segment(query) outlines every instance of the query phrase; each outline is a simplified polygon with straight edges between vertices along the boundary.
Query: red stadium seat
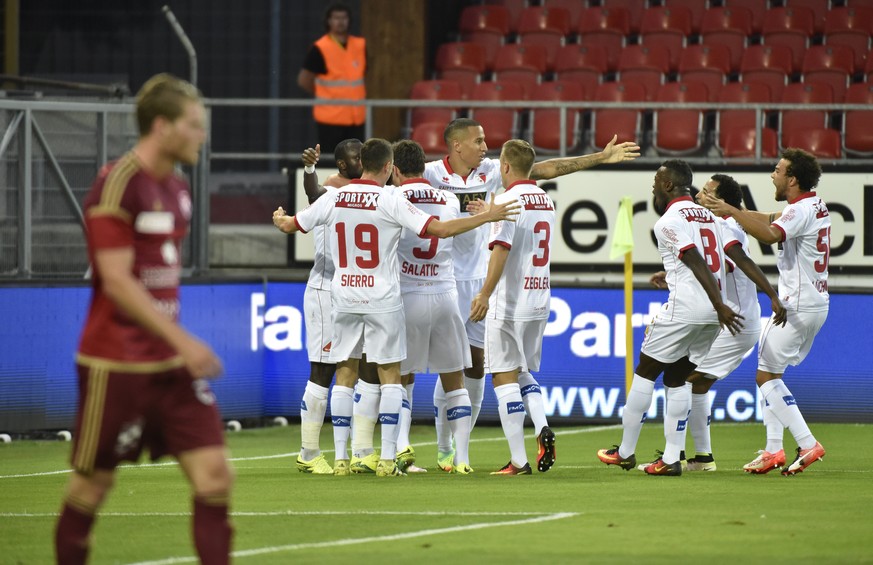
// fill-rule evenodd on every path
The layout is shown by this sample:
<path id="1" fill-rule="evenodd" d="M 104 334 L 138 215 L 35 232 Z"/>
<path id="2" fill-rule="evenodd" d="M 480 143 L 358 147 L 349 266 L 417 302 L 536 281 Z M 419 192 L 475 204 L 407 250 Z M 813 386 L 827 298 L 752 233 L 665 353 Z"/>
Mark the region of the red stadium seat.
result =
<path id="1" fill-rule="evenodd" d="M 540 4 L 544 7 L 549 8 L 561 8 L 567 10 L 571 24 L 575 26 L 586 6 L 585 2 L 578 0 L 541 0 Z"/>
<path id="2" fill-rule="evenodd" d="M 705 134 L 703 126 L 703 111 L 695 109 L 683 109 L 658 110 L 654 112 L 654 121 L 653 144 L 658 153 L 673 154 L 689 154 L 698 151 L 701 147 Z M 671 82 L 661 86 L 656 97 L 657 102 L 691 103 L 708 101 L 708 91 L 704 84 Z"/>
<path id="3" fill-rule="evenodd" d="M 634 141 L 640 137 L 641 109 L 598 109 L 593 112 L 592 119 L 592 144 L 596 149 L 601 149 L 612 140 L 614 135 L 618 135 L 619 141 Z M 644 102 L 646 98 L 646 90 L 640 85 L 632 82 L 626 83 L 608 82 L 600 85 L 595 96 L 595 100 L 607 102 Z"/>
<path id="4" fill-rule="evenodd" d="M 459 23 L 459 30 L 462 34 L 476 32 L 488 32 L 504 36 L 510 34 L 510 15 L 508 10 L 504 6 L 494 5 L 474 5 L 465 7 L 461 13 Z"/>
<path id="5" fill-rule="evenodd" d="M 679 56 L 686 43 L 686 37 L 691 34 L 691 13 L 689 9 L 683 6 L 671 7 L 660 6 L 649 8 L 644 12 L 640 32 L 641 42 L 645 45 L 660 45 L 666 48 L 670 53 L 670 70 L 675 69 L 678 65 Z"/>
<path id="6" fill-rule="evenodd" d="M 486 141 L 492 149 L 501 147 L 505 141 L 518 137 L 520 114 L 520 108 L 516 107 L 506 108 L 472 108 L 469 115 L 481 124 L 486 134 Z M 486 101 L 520 101 L 526 99 L 525 87 L 516 81 L 490 81 L 480 83 L 475 86 L 471 95 L 471 100 Z"/>
<path id="7" fill-rule="evenodd" d="M 848 47 L 838 46 L 815 45 L 810 47 L 804 55 L 802 71 L 804 83 L 821 82 L 829 84 L 832 88 L 834 95 L 834 101 L 838 103 L 842 101 L 849 84 L 851 75 L 854 69 L 854 55 Z"/>
<path id="8" fill-rule="evenodd" d="M 665 47 L 658 45 L 651 46 L 641 45 L 628 45 L 622 52 L 619 59 L 618 70 L 621 82 L 631 82 L 640 84 L 646 89 L 647 99 L 653 99 L 659 86 L 664 82 L 664 76 L 670 69 L 670 56 L 668 51 Z"/>
<path id="9" fill-rule="evenodd" d="M 707 10 L 707 0 L 662 0 L 661 4 L 668 8 L 673 8 L 680 6 L 689 10 L 691 17 L 691 34 L 700 34 L 702 26 L 702 22 L 704 15 Z"/>
<path id="10" fill-rule="evenodd" d="M 747 39 L 752 33 L 752 16 L 750 11 L 742 6 L 734 8 L 709 8 L 704 15 L 701 27 L 701 43 L 708 45 L 721 45 L 729 49 L 731 56 L 731 70 L 738 70 L 741 58 L 747 44 Z"/>
<path id="11" fill-rule="evenodd" d="M 793 133 L 802 132 L 827 127 L 828 112 L 820 110 L 782 110 L 780 114 L 780 127 L 782 147 L 789 147 L 788 138 L 794 138 Z M 828 104 L 833 103 L 833 92 L 829 85 L 817 83 L 808 84 L 792 83 L 787 86 L 783 92 L 781 102 L 792 104 Z"/>
<path id="12" fill-rule="evenodd" d="M 813 13 L 814 19 L 814 33 L 821 35 L 824 30 L 826 17 L 830 9 L 831 0 L 783 0 L 783 5 L 788 8 L 806 7 Z"/>
<path id="13" fill-rule="evenodd" d="M 740 67 L 740 71 L 743 82 L 758 82 L 768 85 L 774 100 L 780 99 L 792 68 L 792 55 L 789 49 L 783 46 L 752 45 L 744 52 Z"/>
<path id="14" fill-rule="evenodd" d="M 591 99 L 597 87 L 600 83 L 602 74 L 606 72 L 608 67 L 606 50 L 599 46 L 587 46 L 576 44 L 570 44 L 561 48 L 557 55 L 555 65 L 555 75 L 558 80 L 578 82 L 584 89 L 584 99 Z"/>
<path id="15" fill-rule="evenodd" d="M 873 156 L 873 112 L 873 83 L 855 83 L 850 86 L 846 93 L 845 104 L 864 104 L 872 109 L 868 111 L 862 110 L 850 110 L 845 113 L 843 120 L 843 146 L 846 152 L 853 155 L 866 157 Z"/>
<path id="16" fill-rule="evenodd" d="M 783 147 L 792 147 L 802 149 L 810 153 L 819 158 L 839 159 L 842 158 L 841 147 L 841 139 L 840 134 L 836 130 L 825 128 L 818 128 L 805 131 L 795 131 L 788 134 L 783 134 Z"/>
<path id="17" fill-rule="evenodd" d="M 753 156 L 756 125 L 756 110 L 742 109 L 724 109 L 717 112 L 716 119 L 716 141 L 717 145 L 725 156 Z M 718 96 L 718 102 L 722 104 L 740 104 L 767 103 L 773 100 L 769 89 L 766 85 L 759 83 L 747 83 L 733 82 L 725 84 Z M 770 150 L 769 139 L 772 134 L 772 157 L 776 152 L 776 133 L 771 129 L 763 127 L 765 115 L 761 115 L 761 124 L 765 143 L 763 149 Z"/>
<path id="18" fill-rule="evenodd" d="M 517 39 L 518 43 L 525 46 L 538 45 L 544 47 L 546 54 L 546 71 L 551 72 L 554 70 L 558 52 L 565 46 L 565 40 L 564 36 L 548 33 L 538 32 L 520 32 Z"/>
<path id="19" fill-rule="evenodd" d="M 629 18 L 630 32 L 635 34 L 639 32 L 641 25 L 643 13 L 647 4 L 642 0 L 601 0 L 600 5 L 605 8 L 611 9 L 616 8 L 621 8 L 627 11 Z"/>
<path id="20" fill-rule="evenodd" d="M 873 35 L 873 7 L 841 7 L 833 9 L 828 12 L 825 23 L 825 44 L 830 46 L 839 45 L 850 48 L 854 54 L 854 72 L 863 72 L 866 56 L 871 47 L 871 35 Z"/>
<path id="21" fill-rule="evenodd" d="M 748 10 L 752 18 L 752 28 L 751 33 L 756 34 L 761 34 L 765 17 L 768 7 L 768 0 L 722 0 L 722 6 L 726 8 L 744 8 Z"/>
<path id="22" fill-rule="evenodd" d="M 789 48 L 793 54 L 792 63 L 793 67 L 792 72 L 800 71 L 803 55 L 809 43 L 810 38 L 814 33 L 814 14 L 811 9 L 804 7 L 793 8 L 779 7 L 767 11 L 762 32 L 764 45 L 783 45 Z"/>
<path id="23" fill-rule="evenodd" d="M 461 100 L 463 97 L 460 85 L 454 81 L 436 80 L 416 81 L 411 90 L 410 99 L 417 100 Z M 413 129 L 420 124 L 430 122 L 447 123 L 457 117 L 457 108 L 420 108 L 409 109 L 408 126 Z"/>
<path id="24" fill-rule="evenodd" d="M 686 47 L 681 54 L 678 69 L 680 80 L 687 83 L 695 82 L 705 85 L 709 93 L 709 101 L 713 102 L 717 99 L 718 93 L 725 81 L 725 77 L 731 71 L 731 56 L 728 48 L 722 45 L 707 45 L 697 44 Z"/>
<path id="25" fill-rule="evenodd" d="M 532 144 L 537 150 L 558 151 L 561 145 L 560 130 L 560 111 L 556 109 L 536 109 L 531 112 L 531 137 Z M 572 81 L 550 81 L 538 85 L 532 94 L 531 100 L 538 101 L 578 101 L 584 99 L 585 93 L 582 85 Z M 567 109 L 565 146 L 568 150 L 579 145 L 580 135 L 581 111 L 577 109 Z"/>
<path id="26" fill-rule="evenodd" d="M 435 64 L 440 79 L 447 80 L 453 80 L 459 83 L 465 95 L 468 95 L 473 85 L 481 80 L 481 75 L 487 70 L 485 49 L 480 45 L 468 42 L 454 42 L 441 44 L 438 49 Z"/>
<path id="27" fill-rule="evenodd" d="M 509 29 L 510 33 L 515 33 L 518 28 L 518 24 L 521 14 L 530 4 L 527 0 L 486 0 L 485 4 L 492 5 L 498 5 L 506 8 L 509 14 Z"/>
<path id="28" fill-rule="evenodd" d="M 563 8 L 555 8 L 539 6 L 534 6 L 526 9 L 522 12 L 518 29 L 518 33 L 529 33 L 534 32 L 549 33 L 561 36 L 566 36 L 570 34 L 572 25 L 569 12 Z"/>
<path id="29" fill-rule="evenodd" d="M 619 55 L 623 49 L 626 42 L 626 37 L 630 32 L 630 20 L 628 12 L 622 8 L 613 8 L 593 7 L 583 11 L 576 28 L 578 35 L 578 43 L 585 46 L 602 48 L 607 52 L 609 70 L 616 70 Z"/>
<path id="30" fill-rule="evenodd" d="M 443 136 L 445 126 L 445 122 L 428 122 L 417 125 L 412 131 L 410 138 L 420 144 L 427 155 L 432 156 L 439 155 L 444 157 L 448 152 Z"/>
<path id="31" fill-rule="evenodd" d="M 547 50 L 541 45 L 509 44 L 503 46 L 498 52 L 494 68 L 494 75 L 496 79 L 503 81 L 518 81 L 529 91 L 540 82 L 542 76 L 547 70 Z"/>

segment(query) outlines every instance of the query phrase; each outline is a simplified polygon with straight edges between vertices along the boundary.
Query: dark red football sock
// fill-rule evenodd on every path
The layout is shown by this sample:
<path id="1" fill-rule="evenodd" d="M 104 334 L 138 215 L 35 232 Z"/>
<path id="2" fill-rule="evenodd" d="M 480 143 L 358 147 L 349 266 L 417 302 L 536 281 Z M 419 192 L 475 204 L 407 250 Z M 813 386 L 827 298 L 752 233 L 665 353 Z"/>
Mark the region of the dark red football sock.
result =
<path id="1" fill-rule="evenodd" d="M 194 498 L 193 528 L 195 547 L 203 565 L 227 565 L 230 561 L 229 555 L 233 530 L 228 517 L 227 495 L 220 496 L 198 496 Z"/>
<path id="2" fill-rule="evenodd" d="M 55 548 L 58 565 L 78 565 L 86 563 L 89 551 L 90 539 L 90 534 L 95 518 L 94 513 L 95 509 L 73 498 L 68 498 L 63 507 L 55 530 Z"/>

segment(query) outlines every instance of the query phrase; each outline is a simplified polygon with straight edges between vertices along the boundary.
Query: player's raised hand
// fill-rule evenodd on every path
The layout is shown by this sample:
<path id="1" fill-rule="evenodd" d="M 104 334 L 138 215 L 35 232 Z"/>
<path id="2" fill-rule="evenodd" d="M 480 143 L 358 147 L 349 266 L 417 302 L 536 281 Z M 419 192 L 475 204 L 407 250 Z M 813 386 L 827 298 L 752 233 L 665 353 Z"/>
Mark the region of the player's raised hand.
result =
<path id="1" fill-rule="evenodd" d="M 486 217 L 488 222 L 494 222 L 506 220 L 515 222 L 517 217 L 520 213 L 521 205 L 517 200 L 508 200 L 498 204 L 494 201 L 496 197 L 495 193 L 491 193 L 490 201 L 487 205 L 483 203 L 483 213 Z"/>
<path id="2" fill-rule="evenodd" d="M 706 191 L 700 191 L 697 196 L 698 203 L 708 209 L 716 215 L 722 217 L 731 214 L 731 207 L 723 200 Z"/>
<path id="3" fill-rule="evenodd" d="M 320 157 L 320 144 L 316 144 L 315 148 L 308 148 L 304 150 L 301 156 L 302 161 L 305 166 L 312 166 L 316 165 Z"/>
<path id="4" fill-rule="evenodd" d="M 738 334 L 744 326 L 742 320 L 745 318 L 723 303 L 716 307 L 719 323 L 722 328 L 726 328 L 734 335 Z"/>
<path id="5" fill-rule="evenodd" d="M 489 306 L 489 297 L 484 296 L 482 293 L 476 293 L 471 304 L 470 317 L 470 321 L 477 322 L 483 320 L 487 313 Z"/>
<path id="6" fill-rule="evenodd" d="M 476 199 L 468 202 L 466 207 L 466 211 L 472 215 L 476 215 L 482 213 L 486 208 L 485 202 L 481 199 Z"/>
<path id="7" fill-rule="evenodd" d="M 273 213 L 272 218 L 273 224 L 281 231 L 285 233 L 290 233 L 290 229 L 288 225 L 291 221 L 291 217 L 287 216 L 287 215 L 283 207 L 279 206 Z"/>
<path id="8" fill-rule="evenodd" d="M 773 312 L 773 323 L 778 326 L 782 326 L 784 327 L 787 321 L 787 310 L 777 296 L 771 299 L 771 305 Z"/>
<path id="9" fill-rule="evenodd" d="M 633 160 L 640 156 L 640 146 L 635 142 L 627 142 L 617 143 L 617 134 L 612 139 L 604 148 L 601 152 L 604 158 L 603 164 L 616 163 Z"/>
<path id="10" fill-rule="evenodd" d="M 653 274 L 650 278 L 650 284 L 655 287 L 659 289 L 668 289 L 669 287 L 666 281 L 666 271 L 660 271 Z"/>

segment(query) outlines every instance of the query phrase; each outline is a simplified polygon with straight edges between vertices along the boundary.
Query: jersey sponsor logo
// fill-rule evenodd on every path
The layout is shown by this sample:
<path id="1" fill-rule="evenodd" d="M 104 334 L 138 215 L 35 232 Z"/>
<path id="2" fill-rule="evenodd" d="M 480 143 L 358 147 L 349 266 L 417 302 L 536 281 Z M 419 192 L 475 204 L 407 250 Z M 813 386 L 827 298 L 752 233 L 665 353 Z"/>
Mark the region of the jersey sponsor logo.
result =
<path id="1" fill-rule="evenodd" d="M 399 421 L 399 413 L 379 413 L 379 424 L 394 424 L 396 425 Z"/>
<path id="2" fill-rule="evenodd" d="M 551 199 L 546 194 L 521 194 L 521 202 L 525 210 L 554 210 Z"/>
<path id="3" fill-rule="evenodd" d="M 679 215 L 689 222 L 704 223 L 714 223 L 714 216 L 707 210 L 703 208 L 691 207 L 679 210 Z"/>
<path id="4" fill-rule="evenodd" d="M 380 194 L 376 192 L 363 192 L 339 191 L 336 196 L 335 207 L 368 210 L 375 210 L 377 205 Z"/>
<path id="5" fill-rule="evenodd" d="M 420 264 L 410 263 L 403 260 L 400 273 L 412 276 L 423 277 L 435 277 L 439 275 L 439 264 Z"/>
<path id="6" fill-rule="evenodd" d="M 456 420 L 460 418 L 467 417 L 471 417 L 472 411 L 470 406 L 457 406 L 459 407 L 452 408 L 447 411 L 447 420 L 451 421 Z"/>
<path id="7" fill-rule="evenodd" d="M 678 238 L 674 230 L 667 228 L 662 228 L 662 232 L 665 237 L 674 244 L 678 243 Z"/>
<path id="8" fill-rule="evenodd" d="M 796 211 L 793 207 L 789 207 L 787 211 L 783 213 L 779 219 L 784 223 L 790 222 L 796 217 Z"/>
<path id="9" fill-rule="evenodd" d="M 345 274 L 341 275 L 340 286 L 345 287 L 367 287 L 371 288 L 375 286 L 375 280 L 373 275 L 349 275 Z"/>
<path id="10" fill-rule="evenodd" d="M 523 290 L 533 290 L 550 289 L 550 277 L 536 277 L 524 276 Z"/>
<path id="11" fill-rule="evenodd" d="M 471 192 L 457 193 L 456 195 L 460 202 L 460 207 L 462 211 L 466 210 L 467 205 L 471 202 L 475 200 L 485 200 L 487 193 L 483 191 L 479 192 Z M 449 190 L 453 190 L 453 187 L 440 187 Z"/>
<path id="12" fill-rule="evenodd" d="M 177 320 L 180 310 L 180 304 L 178 298 L 153 298 L 152 303 L 155 308 L 166 316 L 174 320 Z"/>
<path id="13" fill-rule="evenodd" d="M 524 413 L 524 406 L 523 402 L 508 402 L 507 405 L 507 414 L 520 413 L 518 412 Z"/>
<path id="14" fill-rule="evenodd" d="M 443 192 L 427 188 L 428 189 L 406 189 L 403 193 L 409 202 L 416 204 L 428 204 L 447 205 L 447 195 Z"/>
<path id="15" fill-rule="evenodd" d="M 135 231 L 146 234 L 170 234 L 174 229 L 175 223 L 175 219 L 172 212 L 164 211 L 152 211 L 148 212 L 142 212 L 137 216 L 134 227 Z"/>

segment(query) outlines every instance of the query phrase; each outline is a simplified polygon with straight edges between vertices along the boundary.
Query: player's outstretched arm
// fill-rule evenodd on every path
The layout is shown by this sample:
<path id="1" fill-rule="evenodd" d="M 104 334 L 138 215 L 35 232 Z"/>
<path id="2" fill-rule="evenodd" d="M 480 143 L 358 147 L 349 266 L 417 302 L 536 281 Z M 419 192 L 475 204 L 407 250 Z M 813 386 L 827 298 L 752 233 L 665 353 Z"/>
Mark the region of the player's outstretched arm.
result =
<path id="1" fill-rule="evenodd" d="M 471 305 L 470 316 L 471 321 L 477 322 L 485 318 L 489 307 L 489 299 L 503 274 L 509 251 L 506 247 L 498 244 L 493 247 L 490 257 L 486 277 L 482 287 L 479 292 L 474 297 Z"/>
<path id="2" fill-rule="evenodd" d="M 101 249 L 95 252 L 94 266 L 102 282 L 105 294 L 137 324 L 166 341 L 179 353 L 192 377 L 197 378 L 209 378 L 219 376 L 223 370 L 221 361 L 209 346 L 185 330 L 170 317 L 156 308 L 153 297 L 145 288 L 140 280 L 133 275 L 134 251 L 132 247 Z"/>
<path id="3" fill-rule="evenodd" d="M 492 192 L 489 204 L 485 205 L 480 213 L 473 215 L 445 221 L 433 220 L 428 224 L 426 234 L 442 238 L 451 237 L 469 231 L 486 223 L 507 220 L 513 222 L 520 212 L 521 204 L 516 200 L 507 200 L 499 204 L 495 203 L 495 194 Z"/>
<path id="4" fill-rule="evenodd" d="M 294 220 L 294 216 L 288 216 L 281 205 L 274 212 L 272 218 L 273 224 L 281 231 L 287 234 L 291 234 L 299 231 L 297 224 Z"/>
<path id="5" fill-rule="evenodd" d="M 734 217 L 747 233 L 761 242 L 767 244 L 772 244 L 781 241 L 782 232 L 771 225 L 772 221 L 782 214 L 770 214 L 736 208 L 711 194 L 700 192 L 697 197 L 699 203 L 720 217 L 730 216 Z"/>
<path id="6" fill-rule="evenodd" d="M 741 269 L 757 286 L 762 291 L 770 298 L 774 319 L 774 324 L 784 326 L 787 320 L 787 311 L 778 296 L 778 294 L 757 264 L 749 258 L 740 245 L 732 245 L 727 250 L 727 254 L 737 267 Z"/>
<path id="7" fill-rule="evenodd" d="M 717 282 L 696 247 L 684 251 L 681 260 L 691 271 L 704 289 L 718 316 L 719 322 L 722 328 L 727 328 L 734 336 L 742 329 L 743 325 L 741 321 L 743 317 L 734 311 L 722 301 Z"/>
<path id="8" fill-rule="evenodd" d="M 304 170 L 303 182 L 306 195 L 310 204 L 316 201 L 320 196 L 326 192 L 324 188 L 318 184 L 318 178 L 316 172 L 307 172 Z M 315 148 L 308 148 L 304 150 L 301 156 L 302 161 L 305 167 L 314 167 L 317 163 L 320 157 L 320 144 L 316 144 Z"/>
<path id="9" fill-rule="evenodd" d="M 601 152 L 574 157 L 556 158 L 535 163 L 531 171 L 530 177 L 534 180 L 547 180 L 603 164 L 616 163 L 633 160 L 640 156 L 640 146 L 635 142 L 627 142 L 617 143 L 617 134 Z"/>

